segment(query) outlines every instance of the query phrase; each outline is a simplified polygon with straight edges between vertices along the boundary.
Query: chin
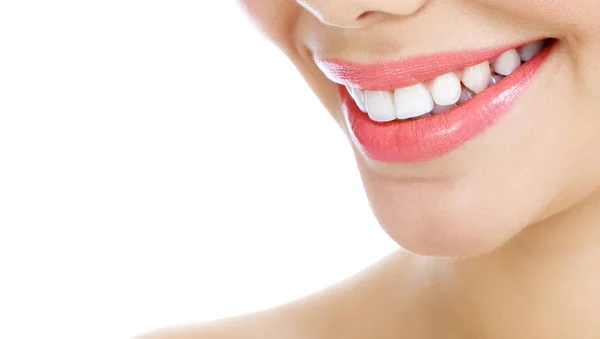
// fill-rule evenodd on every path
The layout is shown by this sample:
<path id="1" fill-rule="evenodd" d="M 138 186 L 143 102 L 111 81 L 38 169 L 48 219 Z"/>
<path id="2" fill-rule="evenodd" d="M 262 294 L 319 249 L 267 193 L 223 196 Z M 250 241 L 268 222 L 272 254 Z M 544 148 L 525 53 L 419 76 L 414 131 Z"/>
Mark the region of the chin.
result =
<path id="1" fill-rule="evenodd" d="M 427 223 L 421 222 L 412 223 L 406 220 L 382 221 L 382 226 L 391 238 L 401 247 L 407 251 L 420 256 L 456 258 L 468 258 L 478 256 L 492 252 L 500 247 L 513 237 L 515 233 L 507 233 L 494 234 L 494 228 L 489 226 L 478 229 L 469 229 L 463 224 L 464 220 L 446 220 L 432 221 Z"/>
<path id="2" fill-rule="evenodd" d="M 507 242 L 523 229 L 525 225 L 515 222 L 511 223 L 505 218 L 497 218 L 493 219 L 485 215 L 494 212 L 485 207 L 478 209 L 477 205 L 461 207 L 449 205 L 443 206 L 436 206 L 430 205 L 426 208 L 417 208 L 408 203 L 403 205 L 390 205 L 374 206 L 374 211 L 380 224 L 389 236 L 402 248 L 417 255 L 439 257 L 473 257 L 492 252 Z"/>
<path id="3" fill-rule="evenodd" d="M 362 167 L 361 173 L 371 207 L 381 226 L 396 243 L 408 251 L 423 256 L 448 257 L 474 257 L 494 251 L 508 242 L 529 225 L 539 220 L 552 195 L 548 192 L 534 190 L 522 185 L 522 180 L 517 175 L 512 180 L 496 180 L 500 177 L 489 173 L 470 173 L 465 176 L 434 179 L 408 179 L 405 175 L 399 178 L 387 176 L 379 171 Z"/>

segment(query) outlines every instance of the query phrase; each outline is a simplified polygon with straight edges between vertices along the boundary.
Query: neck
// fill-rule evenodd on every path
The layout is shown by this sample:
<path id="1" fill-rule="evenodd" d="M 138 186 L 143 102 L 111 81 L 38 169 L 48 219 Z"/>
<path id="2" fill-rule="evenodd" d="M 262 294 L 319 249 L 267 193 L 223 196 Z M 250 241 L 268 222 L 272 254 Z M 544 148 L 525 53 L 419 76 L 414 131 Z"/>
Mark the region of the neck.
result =
<path id="1" fill-rule="evenodd" d="M 569 257 L 594 253 L 600 251 L 600 190 L 590 195 L 584 200 L 565 211 L 529 227 L 518 236 L 498 251 L 497 255 L 523 255 L 536 257 L 538 261 L 542 259 L 551 260 L 558 257 Z"/>
<path id="2" fill-rule="evenodd" d="M 528 228 L 517 237 L 496 252 L 477 258 L 455 262 L 457 280 L 460 284 L 461 298 L 468 294 L 467 300 L 469 319 L 460 319 L 470 327 L 477 326 L 476 333 L 484 333 L 486 338 L 506 337 L 517 338 L 533 337 L 540 338 L 561 337 L 600 338 L 600 325 L 596 315 L 600 314 L 600 191 L 571 209 Z"/>

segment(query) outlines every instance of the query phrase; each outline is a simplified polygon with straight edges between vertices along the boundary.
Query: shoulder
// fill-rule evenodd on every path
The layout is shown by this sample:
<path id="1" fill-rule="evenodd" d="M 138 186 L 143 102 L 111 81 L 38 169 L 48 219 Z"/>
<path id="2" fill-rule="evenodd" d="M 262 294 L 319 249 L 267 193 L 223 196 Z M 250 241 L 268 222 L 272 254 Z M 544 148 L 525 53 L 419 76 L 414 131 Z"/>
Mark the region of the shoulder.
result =
<path id="1" fill-rule="evenodd" d="M 353 277 L 320 292 L 299 300 L 267 311 L 195 326 L 159 330 L 134 339 L 294 339 L 320 339 L 377 338 L 386 337 L 402 323 L 402 331 L 407 331 L 407 324 L 416 324 L 415 319 L 409 319 L 419 316 L 417 299 L 422 295 L 421 291 L 415 291 L 417 281 L 411 276 L 415 265 L 415 258 L 403 252 L 397 252 Z M 403 318 L 406 322 L 398 321 Z"/>
<path id="2" fill-rule="evenodd" d="M 160 329 L 144 334 L 132 339 L 268 339 L 285 338 L 279 334 L 284 333 L 284 330 L 291 326 L 273 311 L 251 314 L 202 324 Z"/>

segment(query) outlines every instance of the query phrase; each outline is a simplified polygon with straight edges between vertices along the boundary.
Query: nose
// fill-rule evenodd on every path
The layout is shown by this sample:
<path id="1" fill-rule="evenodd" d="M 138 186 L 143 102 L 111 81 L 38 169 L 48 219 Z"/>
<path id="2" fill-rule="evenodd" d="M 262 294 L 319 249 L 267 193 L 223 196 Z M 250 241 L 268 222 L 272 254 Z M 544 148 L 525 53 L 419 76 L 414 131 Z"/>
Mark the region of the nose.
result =
<path id="1" fill-rule="evenodd" d="M 328 25 L 343 28 L 360 28 L 381 20 L 388 16 L 408 16 L 416 12 L 423 7 L 428 0 L 296 0 L 299 4 L 315 16 L 322 22 Z"/>

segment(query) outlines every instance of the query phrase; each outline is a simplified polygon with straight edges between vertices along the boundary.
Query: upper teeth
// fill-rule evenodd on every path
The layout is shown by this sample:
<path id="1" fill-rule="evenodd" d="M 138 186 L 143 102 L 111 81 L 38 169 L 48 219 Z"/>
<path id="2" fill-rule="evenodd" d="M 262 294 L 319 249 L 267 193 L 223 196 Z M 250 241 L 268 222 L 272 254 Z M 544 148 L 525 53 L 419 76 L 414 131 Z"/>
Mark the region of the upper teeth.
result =
<path id="1" fill-rule="evenodd" d="M 541 51 L 542 51 L 545 45 L 545 41 L 538 41 L 533 43 L 532 43 L 525 46 L 520 49 L 520 56 L 522 61 L 526 62 L 533 58 L 536 55 Z"/>
<path id="2" fill-rule="evenodd" d="M 543 40 L 522 47 L 519 51 L 513 49 L 501 54 L 492 63 L 485 61 L 479 64 L 465 68 L 462 72 L 451 72 L 437 77 L 427 85 L 420 83 L 411 86 L 390 91 L 364 91 L 354 88 L 348 87 L 348 91 L 360 110 L 367 112 L 372 120 L 379 122 L 385 122 L 397 119 L 407 119 L 430 114 L 439 114 L 469 100 L 473 95 L 481 92 L 499 81 L 505 76 L 509 75 L 521 66 L 521 61 L 528 61 L 541 51 L 545 45 Z"/>
<path id="3" fill-rule="evenodd" d="M 488 87 L 491 76 L 491 72 L 489 63 L 490 62 L 486 61 L 477 65 L 468 67 L 464 71 L 462 81 L 465 86 L 471 90 L 476 93 L 480 93 Z"/>
<path id="4" fill-rule="evenodd" d="M 510 74 L 519 67 L 521 66 L 521 59 L 519 54 L 516 50 L 512 49 L 502 54 L 496 59 L 492 65 L 493 70 L 498 74 L 506 76 Z"/>
<path id="5" fill-rule="evenodd" d="M 421 83 L 408 87 L 395 90 L 394 98 L 395 102 L 395 109 L 396 117 L 400 119 L 405 119 L 422 115 L 431 112 L 434 107 L 434 103 L 432 97 L 427 89 L 423 84 Z"/>
<path id="6" fill-rule="evenodd" d="M 380 122 L 390 121 L 396 119 L 394 107 L 393 93 L 389 91 L 366 91 L 365 94 L 365 98 L 367 110 L 372 120 Z"/>
<path id="7" fill-rule="evenodd" d="M 452 105 L 456 103 L 460 97 L 461 91 L 461 82 L 459 78 L 453 73 L 448 73 L 438 77 L 433 81 L 431 88 L 431 92 L 433 99 L 437 105 L 443 106 Z"/>

